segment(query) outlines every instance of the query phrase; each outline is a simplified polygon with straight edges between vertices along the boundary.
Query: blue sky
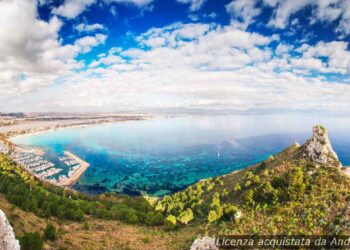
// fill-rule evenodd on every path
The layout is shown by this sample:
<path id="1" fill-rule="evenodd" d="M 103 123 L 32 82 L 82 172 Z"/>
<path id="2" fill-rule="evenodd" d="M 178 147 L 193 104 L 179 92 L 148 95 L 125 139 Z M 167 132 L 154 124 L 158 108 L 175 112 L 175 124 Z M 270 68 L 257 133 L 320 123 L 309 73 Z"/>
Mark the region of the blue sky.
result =
<path id="1" fill-rule="evenodd" d="M 349 45 L 350 31 L 350 0 L 229 0 L 225 1 L 203 0 L 6 0 L 0 2 L 0 85 L 4 91 L 0 93 L 3 111 L 102 111 L 109 112 L 166 109 L 190 109 L 242 111 L 251 110 L 302 110 L 341 112 L 350 108 L 350 49 Z"/>

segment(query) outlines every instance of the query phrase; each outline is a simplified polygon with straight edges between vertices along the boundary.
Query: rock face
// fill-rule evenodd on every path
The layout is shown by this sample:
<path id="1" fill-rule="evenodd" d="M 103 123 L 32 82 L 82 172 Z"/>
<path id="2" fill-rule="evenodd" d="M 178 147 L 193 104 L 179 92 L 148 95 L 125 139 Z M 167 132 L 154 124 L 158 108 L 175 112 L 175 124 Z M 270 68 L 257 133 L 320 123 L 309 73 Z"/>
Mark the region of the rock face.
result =
<path id="1" fill-rule="evenodd" d="M 18 240 L 16 240 L 13 230 L 6 217 L 3 211 L 1 209 L 0 212 L 0 249 L 3 250 L 20 250 L 20 248 Z"/>
<path id="2" fill-rule="evenodd" d="M 313 134 L 312 138 L 307 141 L 304 145 L 303 147 L 304 149 L 303 153 L 305 157 L 316 163 L 323 164 L 331 164 L 336 165 L 339 167 L 341 167 L 337 154 L 334 151 L 332 147 L 329 139 L 327 130 L 324 127 L 320 126 L 315 126 L 313 129 Z"/>
<path id="3" fill-rule="evenodd" d="M 218 250 L 218 248 L 215 243 L 215 239 L 207 236 L 204 236 L 206 237 L 196 239 L 193 243 L 190 249 L 191 250 Z"/>

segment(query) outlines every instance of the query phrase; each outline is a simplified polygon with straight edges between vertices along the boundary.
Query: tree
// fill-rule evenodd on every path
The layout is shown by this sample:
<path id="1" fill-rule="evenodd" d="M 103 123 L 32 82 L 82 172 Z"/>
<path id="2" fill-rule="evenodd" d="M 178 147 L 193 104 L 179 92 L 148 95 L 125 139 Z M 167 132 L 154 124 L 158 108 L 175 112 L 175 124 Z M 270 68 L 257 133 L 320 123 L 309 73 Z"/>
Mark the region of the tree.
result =
<path id="1" fill-rule="evenodd" d="M 45 240 L 55 241 L 56 239 L 56 229 L 50 222 L 46 227 L 44 231 L 44 236 Z"/>
<path id="2" fill-rule="evenodd" d="M 194 216 L 193 218 L 193 213 L 191 209 L 189 208 L 186 209 L 186 210 L 181 213 L 180 214 L 178 218 L 180 222 L 186 225 L 192 220 L 193 220 Z"/>
<path id="3" fill-rule="evenodd" d="M 228 205 L 225 205 L 224 209 L 223 213 L 224 211 L 224 219 L 230 220 L 234 220 L 235 216 L 239 210 L 236 206 L 230 204 L 226 204 Z"/>
<path id="4" fill-rule="evenodd" d="M 170 214 L 171 215 L 167 216 L 165 223 L 165 226 L 167 230 L 171 230 L 175 229 L 177 224 L 177 220 L 175 216 Z"/>
<path id="5" fill-rule="evenodd" d="M 268 181 L 264 183 L 258 188 L 258 190 L 255 194 L 255 200 L 256 200 L 263 203 L 264 202 L 270 204 L 270 203 L 275 204 L 278 202 L 278 190 L 274 189 L 269 181 Z"/>
<path id="6" fill-rule="evenodd" d="M 162 214 L 158 212 L 154 212 L 151 211 L 147 212 L 145 222 L 148 225 L 160 225 L 164 224 L 164 219 Z"/>
<path id="7" fill-rule="evenodd" d="M 245 203 L 247 206 L 251 206 L 255 205 L 255 202 L 253 196 L 254 198 L 254 191 L 252 190 L 250 190 L 246 193 L 245 198 Z"/>
<path id="8" fill-rule="evenodd" d="M 304 180 L 304 175 L 303 171 L 301 167 L 296 167 L 291 170 L 288 175 L 288 180 L 289 184 L 288 193 L 291 199 L 293 200 L 297 200 L 302 198 L 304 194 L 306 185 L 305 184 L 303 178 Z"/>
<path id="9" fill-rule="evenodd" d="M 220 194 L 217 192 L 215 192 L 213 196 L 213 198 L 210 206 L 213 207 L 220 207 Z"/>
<path id="10" fill-rule="evenodd" d="M 236 192 L 240 191 L 241 189 L 241 187 L 239 183 L 236 183 L 234 186 L 233 190 Z"/>
<path id="11" fill-rule="evenodd" d="M 221 211 L 215 210 L 210 210 L 209 214 L 208 215 L 208 222 L 211 223 L 216 221 L 220 219 L 222 215 L 223 214 L 219 212 Z"/>
<path id="12" fill-rule="evenodd" d="M 43 249 L 43 245 L 44 243 L 42 238 L 39 233 L 35 232 L 37 233 L 26 233 L 20 240 L 21 249 L 24 250 L 41 250 Z"/>

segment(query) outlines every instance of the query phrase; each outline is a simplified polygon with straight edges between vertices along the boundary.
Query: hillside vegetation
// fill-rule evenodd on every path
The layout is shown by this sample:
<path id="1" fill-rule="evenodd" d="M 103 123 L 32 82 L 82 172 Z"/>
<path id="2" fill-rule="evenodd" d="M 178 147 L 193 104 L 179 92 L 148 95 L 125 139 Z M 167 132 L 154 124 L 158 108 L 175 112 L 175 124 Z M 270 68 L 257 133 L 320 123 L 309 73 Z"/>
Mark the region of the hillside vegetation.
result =
<path id="1" fill-rule="evenodd" d="M 31 176 L 4 154 L 0 154 L 0 207 L 6 214 L 15 232 L 17 238 L 22 239 L 26 238 L 26 241 L 21 240 L 22 248 L 24 243 L 33 244 L 38 239 L 33 233 L 45 239 L 45 231 L 50 225 L 54 225 L 57 235 L 54 240 L 47 240 L 44 245 L 44 249 L 177 249 L 183 249 L 189 247 L 197 233 L 197 229 L 187 228 L 183 231 L 171 232 L 165 230 L 163 214 L 156 212 L 146 199 L 142 197 L 131 197 L 119 195 L 106 194 L 94 197 L 85 196 L 77 192 L 48 184 L 40 181 Z M 23 248 L 38 250 L 42 248 Z M 181 234 L 185 232 L 186 238 Z"/>
<path id="2" fill-rule="evenodd" d="M 319 126 L 315 127 L 313 137 L 303 146 L 295 144 L 286 149 L 282 152 L 260 163 L 246 169 L 219 177 L 200 181 L 184 190 L 173 195 L 164 197 L 155 204 L 156 209 L 163 212 L 165 216 L 174 226 L 180 224 L 185 225 L 190 224 L 201 225 L 205 224 L 208 233 L 213 235 L 222 234 L 228 235 L 233 234 L 320 234 L 349 233 L 348 224 L 349 220 L 350 180 L 341 167 L 336 155 L 332 150 L 328 140 L 327 130 Z M 325 160 L 324 164 L 316 162 L 315 158 Z"/>
<path id="3" fill-rule="evenodd" d="M 106 194 L 95 197 L 88 197 L 76 192 L 56 187 L 35 179 L 4 155 L 0 155 L 0 207 L 8 216 L 18 239 L 30 232 L 39 231 L 40 235 L 50 238 L 44 245 L 46 249 L 188 249 L 195 238 L 206 234 L 212 236 L 218 235 L 291 234 L 319 235 L 324 234 L 350 234 L 350 179 L 342 167 L 329 141 L 327 132 L 322 126 L 314 127 L 313 137 L 301 146 L 296 144 L 258 164 L 223 176 L 203 180 L 177 193 L 160 198 L 134 197 Z"/>

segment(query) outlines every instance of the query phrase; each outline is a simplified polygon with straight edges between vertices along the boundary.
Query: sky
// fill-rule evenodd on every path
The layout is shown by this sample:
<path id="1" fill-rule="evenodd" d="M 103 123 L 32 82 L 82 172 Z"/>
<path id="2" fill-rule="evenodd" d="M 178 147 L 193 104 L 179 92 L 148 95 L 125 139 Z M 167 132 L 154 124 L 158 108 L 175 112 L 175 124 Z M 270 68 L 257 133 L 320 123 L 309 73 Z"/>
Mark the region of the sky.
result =
<path id="1" fill-rule="evenodd" d="M 214 112 L 225 110 L 242 112 L 256 110 L 307 112 L 347 112 L 350 107 L 350 0 L 0 0 L 0 111 L 46 112 L 50 111 L 65 112 L 79 111 L 86 112 L 107 112 L 161 110 L 204 110 Z"/>

